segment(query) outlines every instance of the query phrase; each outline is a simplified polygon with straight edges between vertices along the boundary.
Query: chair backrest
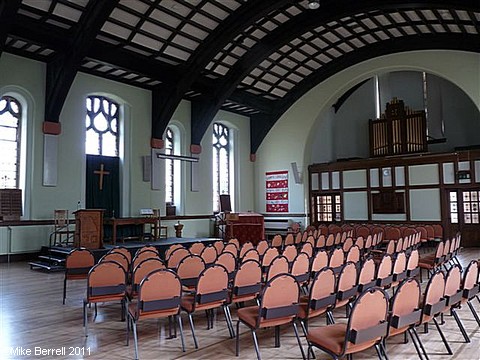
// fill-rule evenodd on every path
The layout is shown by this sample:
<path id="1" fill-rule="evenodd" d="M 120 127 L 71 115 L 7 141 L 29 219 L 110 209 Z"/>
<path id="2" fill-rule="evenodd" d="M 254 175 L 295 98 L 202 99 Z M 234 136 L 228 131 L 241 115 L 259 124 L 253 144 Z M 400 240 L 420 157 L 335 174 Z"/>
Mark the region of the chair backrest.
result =
<path id="1" fill-rule="evenodd" d="M 407 259 L 406 254 L 403 250 L 397 254 L 393 266 L 393 272 L 391 272 L 395 275 L 398 275 L 404 273 L 407 269 Z"/>
<path id="2" fill-rule="evenodd" d="M 221 264 L 215 264 L 206 268 L 200 273 L 195 293 L 195 304 L 218 303 L 219 306 L 227 301 L 228 293 L 228 288 L 229 278 L 227 270 Z"/>
<path id="3" fill-rule="evenodd" d="M 428 234 L 426 228 L 423 226 L 416 226 L 416 231 L 420 233 L 420 240 L 421 242 L 425 242 L 428 241 Z"/>
<path id="4" fill-rule="evenodd" d="M 73 275 L 76 274 L 82 274 L 86 275 L 95 264 L 94 256 L 91 251 L 85 248 L 76 248 L 69 253 L 66 258 L 65 263 L 66 272 Z"/>
<path id="5" fill-rule="evenodd" d="M 443 240 L 443 228 L 441 224 L 436 224 L 432 225 L 434 232 L 434 236 L 436 239 Z"/>
<path id="6" fill-rule="evenodd" d="M 261 257 L 263 256 L 270 246 L 266 240 L 263 240 L 257 243 L 256 249 Z"/>
<path id="7" fill-rule="evenodd" d="M 465 271 L 463 282 L 463 289 L 469 291 L 467 290 L 472 290 L 478 284 L 479 272 L 478 266 L 478 262 L 474 260 L 472 260 L 467 267 Z"/>
<path id="8" fill-rule="evenodd" d="M 403 247 L 404 239 L 400 237 L 396 242 L 395 245 L 395 252 L 398 253 L 402 251 L 403 249 Z"/>
<path id="9" fill-rule="evenodd" d="M 363 263 L 359 271 L 358 284 L 360 287 L 359 291 L 360 290 L 362 291 L 370 287 L 375 285 L 376 269 L 375 260 L 374 262 L 373 258 L 367 258 Z"/>
<path id="10" fill-rule="evenodd" d="M 305 253 L 299 253 L 296 257 L 292 263 L 290 273 L 296 278 L 299 283 L 303 283 L 307 281 L 309 279 L 310 271 L 310 257 Z"/>
<path id="11" fill-rule="evenodd" d="M 133 292 L 137 292 L 139 285 L 144 278 L 149 274 L 154 271 L 160 269 L 166 269 L 165 263 L 158 258 L 147 258 L 142 261 L 136 265 L 133 269 L 132 284 L 133 288 Z"/>
<path id="12" fill-rule="evenodd" d="M 204 243 L 200 242 L 194 242 L 189 248 L 190 253 L 196 255 L 200 255 L 203 250 L 205 247 Z"/>
<path id="13" fill-rule="evenodd" d="M 450 298 L 455 295 L 456 295 L 461 291 L 462 285 L 462 273 L 461 275 L 462 270 L 460 266 L 456 265 L 451 267 L 448 271 L 446 275 L 445 282 L 445 288 L 444 295 Z M 453 305 L 452 303 L 448 305 Z"/>
<path id="14" fill-rule="evenodd" d="M 316 249 L 321 249 L 325 248 L 326 244 L 326 239 L 325 235 L 321 234 L 317 239 L 315 246 Z"/>
<path id="15" fill-rule="evenodd" d="M 240 249 L 239 255 L 240 259 L 241 257 L 242 259 L 246 252 L 252 249 L 254 249 L 254 245 L 249 241 L 243 244 Z"/>
<path id="16" fill-rule="evenodd" d="M 347 253 L 353 245 L 354 243 L 352 238 L 351 237 L 347 237 L 349 238 L 346 238 L 345 242 L 344 242 L 342 247 L 344 252 Z"/>
<path id="17" fill-rule="evenodd" d="M 424 226 L 427 232 L 427 239 L 430 240 L 434 240 L 435 238 L 434 229 L 432 225 L 426 225 Z"/>
<path id="18" fill-rule="evenodd" d="M 228 240 L 228 244 L 234 244 L 236 247 L 238 251 L 240 248 L 240 243 L 238 239 L 236 238 L 232 238 Z"/>
<path id="19" fill-rule="evenodd" d="M 172 269 L 176 269 L 182 259 L 192 254 L 190 252 L 189 250 L 182 247 L 180 248 L 176 248 L 170 255 L 167 259 L 167 264 L 168 268 Z"/>
<path id="20" fill-rule="evenodd" d="M 450 241 L 448 238 L 444 243 L 444 247 L 443 251 L 442 256 L 448 256 L 450 249 Z"/>
<path id="21" fill-rule="evenodd" d="M 120 253 L 124 255 L 127 259 L 129 264 L 131 264 L 132 259 L 132 255 L 130 251 L 126 248 L 124 247 L 118 246 L 113 248 L 108 252 L 113 253 Z"/>
<path id="22" fill-rule="evenodd" d="M 295 278 L 289 274 L 279 274 L 268 281 L 262 291 L 260 298 L 259 316 L 257 318 L 257 328 L 262 323 L 272 322 L 279 326 L 281 322 L 288 323 L 294 319 L 298 311 L 298 307 L 300 291 L 299 286 Z"/>
<path id="23" fill-rule="evenodd" d="M 282 254 L 282 255 L 286 257 L 289 263 L 292 263 L 298 254 L 296 246 L 292 244 L 286 246 Z"/>
<path id="24" fill-rule="evenodd" d="M 373 239 L 372 235 L 369 234 L 366 238 L 365 242 L 364 247 L 367 251 L 372 247 L 373 243 Z"/>
<path id="25" fill-rule="evenodd" d="M 323 224 L 322 224 L 318 226 L 319 233 L 324 235 L 328 235 L 329 233 L 328 226 L 327 226 Z"/>
<path id="26" fill-rule="evenodd" d="M 295 243 L 294 235 L 292 233 L 288 233 L 285 238 L 285 246 L 292 245 Z"/>
<path id="27" fill-rule="evenodd" d="M 235 272 L 236 268 L 237 261 L 233 254 L 229 252 L 224 252 L 219 255 L 216 260 L 215 263 L 224 266 L 229 274 L 233 274 Z"/>
<path id="28" fill-rule="evenodd" d="M 262 266 L 269 266 L 273 259 L 279 255 L 279 252 L 277 248 L 273 247 L 269 248 L 268 248 L 264 254 L 262 260 Z"/>
<path id="29" fill-rule="evenodd" d="M 120 297 L 125 295 L 126 287 L 126 273 L 122 265 L 114 261 L 101 261 L 91 269 L 88 275 L 87 286 L 87 299 L 90 300 L 96 297 Z"/>
<path id="30" fill-rule="evenodd" d="M 316 238 L 312 235 L 313 236 L 308 236 L 305 243 L 310 243 L 314 248 L 316 244 Z"/>
<path id="31" fill-rule="evenodd" d="M 342 238 L 342 234 L 341 232 L 337 232 L 335 235 L 335 239 L 334 244 L 337 245 L 341 244 Z"/>
<path id="32" fill-rule="evenodd" d="M 443 272 L 437 270 L 431 277 L 427 285 L 424 297 L 423 306 L 423 311 L 424 315 L 432 316 L 444 310 L 444 306 L 441 307 L 441 309 L 436 310 L 434 306 L 431 306 L 437 304 L 443 299 L 445 290 L 445 277 Z"/>
<path id="33" fill-rule="evenodd" d="M 233 295 L 242 296 L 257 294 L 260 292 L 261 288 L 262 275 L 262 271 L 260 263 L 254 260 L 248 260 L 242 263 L 237 271 L 233 280 Z"/>
<path id="34" fill-rule="evenodd" d="M 69 211 L 64 209 L 57 209 L 55 210 L 54 211 L 54 224 L 55 230 L 58 230 L 67 227 L 69 223 Z"/>
<path id="35" fill-rule="evenodd" d="M 303 252 L 309 255 L 309 257 L 313 257 L 314 249 L 313 244 L 309 243 L 311 242 L 305 242 L 301 247 L 300 252 Z"/>
<path id="36" fill-rule="evenodd" d="M 374 345 L 387 335 L 388 329 L 388 311 L 389 299 L 387 293 L 381 289 L 377 288 L 371 288 L 359 295 L 354 303 L 351 312 L 347 325 L 347 329 L 344 344 L 344 351 L 348 351 L 350 347 L 358 347 L 363 348 Z M 363 347 L 361 344 L 365 344 Z"/>
<path id="37" fill-rule="evenodd" d="M 321 250 L 319 251 L 318 251 L 313 259 L 311 267 L 311 272 L 315 273 L 328 266 L 328 263 L 329 259 L 328 254 L 326 250 Z"/>
<path id="38" fill-rule="evenodd" d="M 387 245 L 385 252 L 386 254 L 390 254 L 391 255 L 395 252 L 395 248 L 396 244 L 394 240 L 390 240 Z"/>
<path id="39" fill-rule="evenodd" d="M 406 280 L 399 285 L 392 300 L 391 309 L 391 324 L 398 321 L 398 324 L 402 323 L 402 317 L 404 322 L 407 322 L 405 326 L 398 326 L 395 328 L 405 328 L 405 330 L 419 321 L 421 313 L 419 310 L 421 295 L 421 287 L 419 283 L 416 279 L 411 278 L 411 279 Z M 419 316 L 409 321 L 406 321 L 406 317 L 414 313 L 417 312 Z"/>
<path id="40" fill-rule="evenodd" d="M 303 236 L 302 232 L 299 231 L 296 235 L 295 238 L 295 244 L 297 244 L 297 245 L 301 243 L 302 241 L 302 234 Z"/>
<path id="41" fill-rule="evenodd" d="M 305 242 L 308 236 L 309 236 L 309 232 L 310 231 L 306 230 L 302 233 L 302 238 L 301 242 Z"/>
<path id="42" fill-rule="evenodd" d="M 206 265 L 203 259 L 199 255 L 190 254 L 181 260 L 177 268 L 176 272 L 180 279 L 183 285 L 191 286 L 195 285 L 201 272 L 205 269 Z"/>
<path id="43" fill-rule="evenodd" d="M 109 252 L 102 257 L 99 262 L 110 261 L 114 261 L 121 265 L 126 273 L 129 271 L 130 265 L 129 261 L 128 260 L 124 254 L 119 252 Z"/>
<path id="44" fill-rule="evenodd" d="M 157 252 L 155 253 L 159 254 L 159 252 L 157 248 L 155 246 L 151 245 L 146 245 L 140 248 L 136 251 L 135 256 L 137 256 L 141 253 L 146 251 Z"/>
<path id="45" fill-rule="evenodd" d="M 336 269 L 342 266 L 345 262 L 343 249 L 341 248 L 337 248 L 332 251 L 332 252 L 330 256 L 329 263 L 329 267 L 330 267 L 336 271 L 335 269 Z"/>
<path id="46" fill-rule="evenodd" d="M 338 277 L 337 288 L 337 293 L 341 291 L 344 292 L 348 291 L 357 286 L 357 272 L 356 265 L 350 262 L 345 264 L 342 268 Z M 357 294 L 355 292 L 352 296 Z"/>
<path id="47" fill-rule="evenodd" d="M 357 245 L 353 245 L 355 246 L 351 247 L 347 254 L 346 259 L 347 263 L 348 261 L 356 263 L 360 261 L 361 256 L 361 252 L 359 247 Z"/>
<path id="48" fill-rule="evenodd" d="M 272 247 L 276 247 L 278 248 L 282 247 L 283 243 L 283 240 L 281 235 L 279 234 L 275 234 L 273 238 L 271 244 Z"/>
<path id="49" fill-rule="evenodd" d="M 136 269 L 134 268 L 143 261 L 147 259 L 160 259 L 158 253 L 150 250 L 145 250 L 136 254 L 132 261 L 132 269 Z"/>
<path id="50" fill-rule="evenodd" d="M 439 242 L 437 245 L 435 253 L 435 259 L 437 260 L 442 258 L 443 257 L 444 249 L 444 244 L 443 242 Z"/>
<path id="51" fill-rule="evenodd" d="M 393 265 L 393 261 L 391 256 L 387 254 L 385 254 L 382 258 L 378 266 L 377 271 L 376 278 L 380 280 L 386 279 L 390 276 L 392 275 Z"/>
<path id="52" fill-rule="evenodd" d="M 335 294 L 336 279 L 335 274 L 331 268 L 325 267 L 316 274 L 311 287 L 309 297 L 309 301 L 324 299 Z M 335 295 L 330 304 L 332 306 L 335 302 Z"/>
<path id="53" fill-rule="evenodd" d="M 238 248 L 235 243 L 227 243 L 223 249 L 222 253 L 223 252 L 228 252 L 232 254 L 237 258 L 238 254 Z"/>
<path id="54" fill-rule="evenodd" d="M 254 260 L 260 262 L 260 256 L 257 250 L 253 248 L 253 249 L 248 250 L 241 259 L 241 262 L 244 262 L 250 260 Z"/>
<path id="55" fill-rule="evenodd" d="M 180 244 L 174 244 L 167 248 L 167 250 L 165 252 L 165 261 L 168 261 L 171 255 L 175 250 L 180 249 L 184 249 L 184 247 Z"/>
<path id="56" fill-rule="evenodd" d="M 454 253 L 457 246 L 456 244 L 458 240 L 458 237 L 454 236 L 456 237 L 452 237 L 450 244 L 449 254 L 452 256 Z"/>
<path id="57" fill-rule="evenodd" d="M 216 248 L 214 246 L 210 245 L 211 246 L 205 246 L 200 255 L 205 262 L 207 264 L 211 264 L 215 262 L 218 256 Z"/>
<path id="58" fill-rule="evenodd" d="M 137 306 L 138 306 L 137 317 L 151 313 L 161 312 L 166 316 L 178 314 L 180 310 L 181 297 L 182 293 L 182 287 L 180 279 L 177 274 L 170 270 L 166 269 L 157 269 L 148 274 L 142 281 L 139 286 Z"/>
<path id="59" fill-rule="evenodd" d="M 355 229 L 355 234 L 357 237 L 361 236 L 365 238 L 369 236 L 367 235 L 370 235 L 370 229 L 368 227 L 364 226 L 360 226 Z"/>
<path id="60" fill-rule="evenodd" d="M 285 256 L 281 255 L 279 255 L 273 259 L 268 269 L 267 278 L 266 276 L 266 281 L 268 281 L 274 277 L 275 276 L 282 273 L 288 273 L 289 271 L 289 264 L 288 260 Z"/>
<path id="61" fill-rule="evenodd" d="M 215 241 L 213 245 L 217 250 L 217 254 L 221 254 L 224 248 L 225 244 L 220 240 L 216 240 L 218 241 Z"/>
<path id="62" fill-rule="evenodd" d="M 360 250 L 363 250 L 365 246 L 365 240 L 363 236 L 360 236 L 355 240 L 354 245 L 359 247 Z"/>
<path id="63" fill-rule="evenodd" d="M 398 240 L 401 236 L 401 232 L 399 228 L 390 226 L 385 229 L 385 239 L 388 240 Z"/>
<path id="64" fill-rule="evenodd" d="M 417 249 L 413 250 L 412 250 L 409 256 L 407 264 L 407 270 L 413 270 L 417 268 L 418 268 L 419 260 L 419 253 Z"/>
<path id="65" fill-rule="evenodd" d="M 335 235 L 333 234 L 328 234 L 326 241 L 326 246 L 329 247 L 333 246 L 335 242 Z"/>

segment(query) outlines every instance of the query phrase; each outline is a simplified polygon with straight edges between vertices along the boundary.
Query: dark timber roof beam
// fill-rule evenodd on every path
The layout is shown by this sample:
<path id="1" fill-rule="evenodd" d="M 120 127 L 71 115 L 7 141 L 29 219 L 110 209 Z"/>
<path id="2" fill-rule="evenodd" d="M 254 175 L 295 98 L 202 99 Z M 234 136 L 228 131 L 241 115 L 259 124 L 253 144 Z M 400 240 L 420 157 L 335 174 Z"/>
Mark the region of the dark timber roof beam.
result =
<path id="1" fill-rule="evenodd" d="M 59 117 L 70 88 L 73 82 L 82 60 L 87 55 L 90 48 L 94 42 L 97 34 L 100 30 L 110 14 L 120 0 L 94 0 L 89 3 L 76 28 L 69 46 L 60 53 L 58 53 L 52 61 L 47 64 L 46 95 L 45 120 L 51 122 L 59 122 Z"/>
<path id="2" fill-rule="evenodd" d="M 0 57 L 2 54 L 4 49 L 8 34 L 12 25 L 14 19 L 15 19 L 17 11 L 20 6 L 22 0 L 0 0 Z"/>

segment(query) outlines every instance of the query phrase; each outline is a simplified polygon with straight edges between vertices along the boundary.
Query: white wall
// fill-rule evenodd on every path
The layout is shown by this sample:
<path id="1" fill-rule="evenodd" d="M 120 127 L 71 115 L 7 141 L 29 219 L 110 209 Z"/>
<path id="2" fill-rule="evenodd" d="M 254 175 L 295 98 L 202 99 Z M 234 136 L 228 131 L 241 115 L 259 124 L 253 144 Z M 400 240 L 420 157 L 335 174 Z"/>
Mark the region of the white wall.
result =
<path id="1" fill-rule="evenodd" d="M 302 164 L 302 169 L 306 175 L 308 164 L 325 159 L 324 153 L 333 153 L 331 146 L 328 142 L 323 146 L 323 134 L 317 134 L 316 131 L 325 129 L 322 125 L 323 121 L 330 122 L 330 108 L 342 94 L 356 84 L 377 74 L 394 71 L 425 71 L 442 77 L 460 88 L 472 101 L 478 110 L 480 106 L 480 54 L 456 51 L 431 50 L 429 51 L 417 51 L 388 55 L 369 60 L 353 66 L 338 73 L 324 81 L 311 90 L 289 108 L 277 122 L 262 143 L 257 153 L 257 159 L 255 173 L 255 181 L 259 186 L 256 191 L 256 209 L 261 212 L 265 207 L 265 199 L 264 178 L 265 172 L 280 169 L 288 169 L 289 163 L 295 161 Z M 290 208 L 292 212 L 307 212 L 308 182 L 301 186 L 297 186 L 290 191 Z"/>

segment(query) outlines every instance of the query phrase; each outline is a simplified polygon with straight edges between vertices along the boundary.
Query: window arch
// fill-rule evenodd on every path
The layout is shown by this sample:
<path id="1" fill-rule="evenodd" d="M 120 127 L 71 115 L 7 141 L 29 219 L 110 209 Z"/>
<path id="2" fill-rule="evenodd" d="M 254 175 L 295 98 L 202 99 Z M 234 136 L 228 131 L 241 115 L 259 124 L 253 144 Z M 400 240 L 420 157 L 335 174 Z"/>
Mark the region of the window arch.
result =
<path id="1" fill-rule="evenodd" d="M 221 194 L 230 194 L 230 169 L 231 147 L 231 131 L 226 125 L 219 123 L 213 123 L 213 135 L 212 139 L 213 153 L 213 211 L 216 212 L 220 211 L 220 204 L 219 200 Z"/>
<path id="2" fill-rule="evenodd" d="M 96 96 L 92 95 L 87 97 L 86 102 L 87 113 L 86 118 L 86 153 L 92 155 L 119 156 L 119 104 L 108 98 L 103 96 Z"/>
<path id="3" fill-rule="evenodd" d="M 20 188 L 20 176 L 21 142 L 21 133 L 22 107 L 19 101 L 15 98 L 11 96 L 4 96 L 0 98 L 0 151 L 2 155 L 0 162 L 0 188 Z"/>

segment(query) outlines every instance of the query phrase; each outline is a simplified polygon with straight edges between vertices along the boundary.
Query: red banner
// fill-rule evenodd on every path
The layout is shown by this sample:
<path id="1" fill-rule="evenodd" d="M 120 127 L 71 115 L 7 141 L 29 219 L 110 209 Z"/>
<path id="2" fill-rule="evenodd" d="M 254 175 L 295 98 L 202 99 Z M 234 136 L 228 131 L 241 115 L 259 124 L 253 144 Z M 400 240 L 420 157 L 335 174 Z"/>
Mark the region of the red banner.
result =
<path id="1" fill-rule="evenodd" d="M 288 171 L 277 171 L 273 172 L 266 172 L 266 212 L 288 212 Z"/>

